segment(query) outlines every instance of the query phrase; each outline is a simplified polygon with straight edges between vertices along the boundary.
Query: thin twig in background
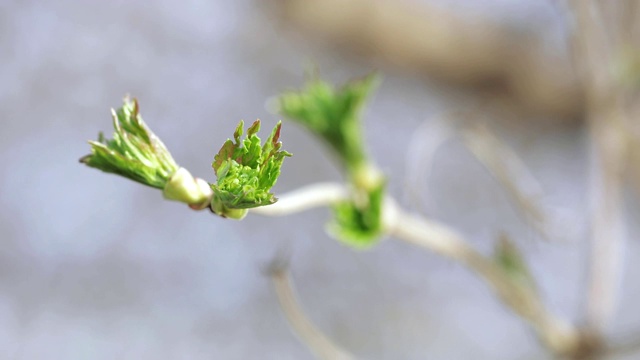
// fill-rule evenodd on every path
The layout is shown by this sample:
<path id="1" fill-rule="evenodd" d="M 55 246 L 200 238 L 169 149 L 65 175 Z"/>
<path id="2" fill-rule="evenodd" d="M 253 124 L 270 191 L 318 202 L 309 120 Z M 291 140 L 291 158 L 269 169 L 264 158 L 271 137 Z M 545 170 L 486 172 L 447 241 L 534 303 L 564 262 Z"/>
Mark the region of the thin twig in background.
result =
<path id="1" fill-rule="evenodd" d="M 562 232 L 565 236 L 559 239 L 560 232 L 558 228 L 560 225 L 556 218 L 550 216 L 551 209 L 543 204 L 542 200 L 545 195 L 541 185 L 515 151 L 493 134 L 486 125 L 475 123 L 462 129 L 461 134 L 464 143 L 469 150 L 484 166 L 502 186 L 518 211 L 531 226 L 541 234 L 543 239 L 551 241 L 568 239 L 567 234 L 573 231 L 566 232 L 568 224 L 562 224 L 565 228 Z"/>
<path id="2" fill-rule="evenodd" d="M 527 223 L 531 226 L 547 241 L 566 241 L 572 238 L 575 229 L 571 229 L 571 223 L 561 222 L 566 218 L 559 216 L 559 212 L 543 204 L 542 200 L 545 196 L 541 185 L 514 150 L 499 139 L 486 125 L 475 123 L 468 125 L 455 125 L 464 114 L 444 114 L 421 124 L 412 135 L 409 142 L 405 163 L 406 183 L 404 196 L 405 200 L 412 202 L 417 210 L 426 215 L 430 201 L 428 184 L 433 168 L 437 151 L 446 143 L 460 136 L 465 146 L 502 186 L 518 211 Z"/>
<path id="3" fill-rule="evenodd" d="M 455 132 L 447 115 L 443 115 L 428 121 L 424 121 L 413 133 L 408 142 L 405 160 L 405 181 L 406 183 L 404 197 L 407 201 L 411 202 L 417 210 L 426 215 L 432 200 L 429 187 L 429 182 L 438 150 L 446 143 L 454 138 Z"/>
<path id="4" fill-rule="evenodd" d="M 269 271 L 281 308 L 294 332 L 300 339 L 319 359 L 328 360 L 352 360 L 354 357 L 334 343 L 315 326 L 309 319 L 304 312 L 297 299 L 290 276 L 285 265 L 276 263 L 270 267 Z"/>
<path id="5" fill-rule="evenodd" d="M 622 174 L 624 167 L 622 150 L 616 138 L 615 130 L 602 124 L 594 124 L 591 131 L 594 138 L 594 160 L 597 164 L 592 171 L 593 180 L 591 189 L 592 203 L 592 243 L 587 310 L 587 323 L 592 330 L 598 332 L 604 332 L 613 320 L 620 290 L 620 285 L 624 263 L 625 229 L 623 217 L 622 194 Z"/>
<path id="6" fill-rule="evenodd" d="M 563 320 L 548 311 L 533 288 L 512 279 L 490 258 L 483 255 L 473 248 L 456 232 L 441 224 L 403 212 L 389 200 L 385 206 L 387 210 L 395 213 L 391 218 L 388 227 L 391 235 L 399 239 L 427 249 L 445 257 L 455 260 L 469 268 L 486 281 L 505 304 L 529 323 L 533 327 L 542 343 L 556 355 L 564 355 L 572 353 L 579 343 L 579 335 L 570 323 Z"/>
<path id="7" fill-rule="evenodd" d="M 555 116 L 559 119 L 577 119 L 583 109 L 583 91 L 579 85 L 567 54 L 552 53 L 545 49 L 545 40 L 499 24 L 487 18 L 462 16 L 458 13 L 423 1 L 418 4 L 409 1 L 333 0 L 316 1 L 312 0 L 280 0 L 272 3 L 283 21 L 294 25 L 299 29 L 352 51 L 367 55 L 396 68 L 449 81 L 478 87 L 477 97 L 505 95 L 509 102 L 526 111 Z"/>
<path id="8" fill-rule="evenodd" d="M 612 321 L 617 303 L 624 261 L 623 252 L 625 236 L 625 228 L 623 216 L 622 190 L 626 156 L 627 138 L 624 134 L 625 112 L 622 101 L 623 95 L 620 88 L 611 75 L 611 68 L 618 49 L 613 41 L 620 36 L 608 33 L 611 29 L 604 14 L 616 13 L 610 9 L 615 2 L 599 3 L 591 1 L 574 0 L 570 3 L 576 26 L 574 34 L 574 58 L 576 66 L 580 68 L 587 93 L 587 121 L 589 125 L 591 144 L 591 183 L 590 192 L 592 219 L 592 231 L 586 316 L 587 331 L 598 341 L 603 335 Z"/>

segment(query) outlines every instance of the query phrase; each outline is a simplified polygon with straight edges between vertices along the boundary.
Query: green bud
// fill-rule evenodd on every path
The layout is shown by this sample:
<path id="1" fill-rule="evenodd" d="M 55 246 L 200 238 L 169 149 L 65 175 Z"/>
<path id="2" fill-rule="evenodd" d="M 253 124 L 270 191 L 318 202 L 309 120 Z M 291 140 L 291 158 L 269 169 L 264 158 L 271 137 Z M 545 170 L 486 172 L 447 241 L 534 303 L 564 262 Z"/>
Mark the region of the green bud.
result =
<path id="1" fill-rule="evenodd" d="M 303 90 L 295 92 L 286 92 L 279 97 L 279 110 L 282 115 L 301 124 L 321 139 L 330 147 L 341 163 L 353 188 L 351 199 L 339 203 L 333 207 L 334 220 L 326 227 L 330 235 L 351 246 L 358 248 L 367 248 L 375 244 L 383 233 L 382 210 L 386 181 L 384 175 L 369 161 L 365 150 L 361 116 L 362 108 L 379 81 L 374 74 L 363 79 L 349 82 L 337 89 L 316 77 L 308 82 Z"/>
<path id="2" fill-rule="evenodd" d="M 383 174 L 377 167 L 370 163 L 366 163 L 353 169 L 351 173 L 351 182 L 357 189 L 361 189 L 367 191 L 373 191 L 379 188 L 381 184 L 385 182 L 385 178 Z"/>
<path id="3" fill-rule="evenodd" d="M 123 106 L 116 111 L 112 109 L 113 125 L 114 130 L 113 139 L 106 139 L 101 132 L 97 141 L 89 141 L 92 153 L 80 159 L 82 163 L 105 172 L 117 174 L 145 185 L 163 190 L 163 194 L 166 199 L 178 201 L 188 204 L 195 209 L 201 209 L 208 206 L 213 192 L 204 180 L 194 178 L 186 169 L 179 167 L 161 140 L 150 130 L 141 117 L 137 100 L 131 100 L 125 97 Z"/>
<path id="4" fill-rule="evenodd" d="M 117 174 L 143 184 L 159 189 L 163 189 L 173 174 L 179 167 L 160 139 L 147 127 L 139 113 L 138 101 L 125 98 L 123 106 L 116 111 L 112 109 L 112 114 L 114 131 L 113 139 L 106 139 L 101 132 L 97 141 L 89 141 L 92 153 L 80 159 L 82 163 L 106 172 Z"/>
<path id="5" fill-rule="evenodd" d="M 282 144 L 279 140 L 281 125 L 281 121 L 276 125 L 263 145 L 257 134 L 260 128 L 260 121 L 256 120 L 248 129 L 244 140 L 240 139 L 244 131 L 244 121 L 240 122 L 234 133 L 234 139 L 228 139 L 215 156 L 212 165 L 217 177 L 217 182 L 211 185 L 213 196 L 211 204 L 212 210 L 219 215 L 237 219 L 246 216 L 246 211 L 233 211 L 274 204 L 277 200 L 270 190 L 275 184 L 280 174 L 280 170 L 285 157 L 292 156 L 288 152 L 281 150 Z"/>
<path id="6" fill-rule="evenodd" d="M 375 245 L 383 234 L 384 230 L 382 215 L 384 197 L 386 185 L 384 181 L 380 181 L 376 186 L 367 190 L 355 188 L 353 192 L 352 197 L 349 201 L 340 202 L 333 207 L 334 218 L 332 222 L 328 224 L 327 229 L 328 233 L 338 240 L 350 246 L 361 249 L 365 249 Z"/>
<path id="7" fill-rule="evenodd" d="M 352 81 L 337 89 L 317 78 L 308 82 L 303 90 L 283 93 L 279 98 L 279 112 L 284 116 L 301 124 L 324 141 L 334 152 L 349 172 L 367 162 L 362 132 L 361 117 L 361 111 L 367 99 L 379 81 L 375 75 L 370 75 L 361 80 Z"/>
<path id="8" fill-rule="evenodd" d="M 211 203 L 211 208 L 214 213 L 224 218 L 228 218 L 232 219 L 239 220 L 243 219 L 248 213 L 248 209 L 235 209 L 226 207 L 223 202 L 214 197 L 214 199 Z"/>

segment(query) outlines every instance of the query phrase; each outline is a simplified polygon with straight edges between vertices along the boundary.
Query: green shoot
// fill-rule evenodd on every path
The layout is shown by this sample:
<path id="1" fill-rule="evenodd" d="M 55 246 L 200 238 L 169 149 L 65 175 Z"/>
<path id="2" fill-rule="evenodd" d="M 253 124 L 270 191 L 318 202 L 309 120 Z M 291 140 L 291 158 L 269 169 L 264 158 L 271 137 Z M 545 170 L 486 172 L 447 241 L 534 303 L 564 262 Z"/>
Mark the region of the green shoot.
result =
<path id="1" fill-rule="evenodd" d="M 282 115 L 304 126 L 328 145 L 345 169 L 353 190 L 352 199 L 334 206 L 334 221 L 328 225 L 328 232 L 340 241 L 358 248 L 365 248 L 373 245 L 382 234 L 383 230 L 381 214 L 386 182 L 385 178 L 369 160 L 365 149 L 361 115 L 364 104 L 378 82 L 376 75 L 370 75 L 363 79 L 350 82 L 338 89 L 317 78 L 312 79 L 303 90 L 296 92 L 286 92 L 279 97 L 279 109 Z"/>
<path id="2" fill-rule="evenodd" d="M 277 181 L 285 157 L 292 156 L 288 152 L 281 150 L 282 144 L 279 140 L 281 128 L 281 121 L 277 124 L 264 144 L 261 144 L 261 139 L 256 135 L 260 128 L 260 121 L 256 120 L 248 129 L 244 140 L 240 140 L 244 130 L 244 121 L 240 122 L 234 133 L 234 139 L 228 139 L 223 145 L 215 157 L 212 165 L 217 177 L 217 183 L 211 185 L 214 194 L 211 206 L 213 211 L 222 216 L 240 219 L 246 215 L 246 209 L 273 204 L 278 200 L 270 191 Z"/>
<path id="3" fill-rule="evenodd" d="M 194 178 L 186 169 L 179 167 L 161 140 L 150 130 L 141 117 L 137 100 L 131 100 L 125 97 L 123 106 L 116 111 L 112 109 L 113 126 L 114 130 L 113 139 L 107 139 L 100 132 L 97 141 L 89 141 L 92 153 L 79 159 L 82 163 L 105 172 L 119 175 L 145 185 L 162 190 L 165 198 L 186 203 L 195 208 L 201 208 L 210 202 L 211 192 L 205 185 L 204 181 Z"/>

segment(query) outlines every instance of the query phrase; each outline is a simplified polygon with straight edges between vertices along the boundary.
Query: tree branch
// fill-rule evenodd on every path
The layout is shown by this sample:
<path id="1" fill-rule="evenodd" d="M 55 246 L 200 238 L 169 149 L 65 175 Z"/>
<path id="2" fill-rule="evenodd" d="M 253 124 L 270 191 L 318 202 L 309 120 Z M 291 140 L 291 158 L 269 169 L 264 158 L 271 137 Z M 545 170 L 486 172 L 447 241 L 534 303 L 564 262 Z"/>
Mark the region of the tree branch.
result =
<path id="1" fill-rule="evenodd" d="M 461 133 L 465 146 L 502 186 L 518 211 L 529 224 L 547 241 L 558 240 L 555 237 L 561 234 L 558 228 L 560 224 L 549 214 L 550 208 L 544 206 L 541 200 L 545 195 L 541 185 L 533 175 L 515 151 L 505 144 L 484 125 L 476 123 L 463 129 Z M 571 234 L 572 232 L 562 231 L 565 236 L 562 240 L 568 239 L 567 233 Z M 563 224 L 566 228 L 571 225 Z"/>
<path id="2" fill-rule="evenodd" d="M 569 2 L 576 24 L 574 32 L 574 59 L 577 67 L 581 68 L 587 96 L 586 109 L 591 141 L 591 174 L 590 194 L 592 218 L 590 272 L 589 277 L 586 316 L 587 330 L 595 337 L 601 337 L 614 316 L 622 275 L 625 226 L 623 217 L 622 194 L 624 172 L 627 159 L 628 138 L 626 134 L 625 125 L 628 121 L 624 101 L 624 91 L 612 76 L 610 70 L 619 49 L 615 41 L 620 36 L 608 32 L 618 26 L 609 27 L 611 21 L 615 21 L 615 17 L 604 15 L 615 14 L 612 2 L 598 3 L 591 1 L 573 0 Z"/>
<path id="3" fill-rule="evenodd" d="M 294 191 L 281 196 L 275 204 L 267 206 L 249 209 L 251 213 L 268 216 L 284 216 L 308 210 L 317 207 L 321 207 L 330 205 L 347 198 L 348 193 L 346 187 L 341 184 L 335 183 L 318 183 L 306 186 Z"/>
<path id="4" fill-rule="evenodd" d="M 386 198 L 383 215 L 386 229 L 392 236 L 459 262 L 472 270 L 487 282 L 505 304 L 531 324 L 544 345 L 556 354 L 571 354 L 579 345 L 579 334 L 571 325 L 552 314 L 546 309 L 533 289 L 513 280 L 490 258 L 486 257 L 473 248 L 458 234 L 444 225 L 406 213 L 398 207 L 393 199 Z M 343 185 L 336 184 L 321 184 L 309 186 L 301 190 L 282 196 L 281 201 L 264 209 L 279 205 L 274 211 L 259 211 L 260 215 L 275 216 L 285 215 L 319 206 L 325 206 L 345 198 L 347 194 Z M 330 194 L 334 198 L 320 201 L 326 194 Z"/>
<path id="5" fill-rule="evenodd" d="M 353 360 L 353 356 L 335 344 L 318 329 L 305 314 L 296 297 L 293 287 L 291 279 L 285 267 L 280 264 L 275 264 L 270 267 L 270 275 L 281 307 L 290 325 L 294 332 L 300 339 L 319 359 L 332 360 Z"/>
<path id="6" fill-rule="evenodd" d="M 493 289 L 501 300 L 516 313 L 531 324 L 543 344 L 556 354 L 569 354 L 577 347 L 579 340 L 579 335 L 572 325 L 550 313 L 532 288 L 511 278 L 491 259 L 486 257 L 473 248 L 458 234 L 444 225 L 406 213 L 397 208 L 389 210 L 395 213 L 390 219 L 388 226 L 391 235 L 399 239 L 426 249 L 459 262 L 472 270 L 487 282 Z M 390 201 L 385 207 L 390 209 L 396 206 Z"/>
<path id="7" fill-rule="evenodd" d="M 423 1 L 418 4 L 410 1 L 330 0 L 319 1 L 307 0 L 279 0 L 272 4 L 280 17 L 278 21 L 293 24 L 296 28 L 343 47 L 382 61 L 388 65 L 417 73 L 479 88 L 478 95 L 485 96 L 493 88 L 492 95 L 504 95 L 522 108 L 530 112 L 557 115 L 568 118 L 576 117 L 582 109 L 583 94 L 569 60 L 566 54 L 554 54 L 546 49 L 544 40 L 513 29 L 486 18 L 465 16 Z"/>

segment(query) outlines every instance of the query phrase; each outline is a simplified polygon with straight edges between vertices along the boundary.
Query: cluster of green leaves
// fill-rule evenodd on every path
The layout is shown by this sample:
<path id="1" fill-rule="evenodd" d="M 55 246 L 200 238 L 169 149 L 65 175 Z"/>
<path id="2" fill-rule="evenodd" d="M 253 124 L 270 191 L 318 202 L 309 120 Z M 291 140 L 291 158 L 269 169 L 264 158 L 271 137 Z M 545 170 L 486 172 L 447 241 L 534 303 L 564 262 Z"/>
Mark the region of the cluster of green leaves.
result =
<path id="1" fill-rule="evenodd" d="M 85 164 L 109 173 L 113 173 L 152 187 L 163 190 L 163 195 L 166 199 L 178 201 L 188 204 L 195 209 L 205 208 L 209 203 L 212 192 L 203 180 L 195 179 L 186 169 L 179 167 L 164 144 L 149 128 L 144 122 L 140 114 L 137 100 L 131 100 L 125 97 L 123 106 L 116 111 L 112 109 L 113 124 L 114 130 L 113 139 L 106 139 L 101 132 L 97 141 L 89 141 L 93 152 L 79 160 Z"/>
<path id="2" fill-rule="evenodd" d="M 281 171 L 281 167 L 285 157 L 292 156 L 287 151 L 281 150 L 282 144 L 279 140 L 281 128 L 281 122 L 277 123 L 270 135 L 263 145 L 257 134 L 260 128 L 260 121 L 256 120 L 248 129 L 244 140 L 240 140 L 244 130 L 244 122 L 241 120 L 234 133 L 234 139 L 228 139 L 223 145 L 215 157 L 212 165 L 217 177 L 217 183 L 211 185 L 214 194 L 211 205 L 214 212 L 226 217 L 240 218 L 245 215 L 247 211 L 233 211 L 268 205 L 275 203 L 277 199 L 269 190 L 275 185 Z"/>
<path id="3" fill-rule="evenodd" d="M 302 90 L 286 92 L 279 97 L 279 110 L 282 115 L 304 126 L 328 145 L 343 166 L 354 189 L 352 199 L 334 205 L 334 220 L 328 227 L 330 233 L 339 240 L 358 248 L 366 248 L 376 243 L 383 233 L 382 212 L 386 181 L 369 161 L 365 148 L 361 116 L 363 107 L 379 81 L 375 75 L 370 75 L 362 79 L 349 82 L 337 89 L 318 78 L 311 79 Z"/>
<path id="4" fill-rule="evenodd" d="M 384 230 L 382 220 L 382 209 L 385 192 L 385 183 L 380 183 L 377 187 L 369 191 L 359 192 L 362 197 L 358 199 L 358 194 L 350 201 L 344 201 L 337 204 L 333 207 L 334 215 L 334 219 L 327 227 L 328 232 L 335 238 L 351 246 L 361 249 L 365 249 L 375 244 L 380 237 Z"/>
<path id="5" fill-rule="evenodd" d="M 90 141 L 92 153 L 80 159 L 83 163 L 107 172 L 118 174 L 146 185 L 161 189 L 167 199 L 182 201 L 200 208 L 209 204 L 213 212 L 225 217 L 240 219 L 246 215 L 247 209 L 272 204 L 278 199 L 270 191 L 277 181 L 284 158 L 292 155 L 281 149 L 280 135 L 281 123 L 277 124 L 263 145 L 257 134 L 260 128 L 260 120 L 255 121 L 247 130 L 245 138 L 241 140 L 244 130 L 244 121 L 240 122 L 234 133 L 233 138 L 226 141 L 215 156 L 212 166 L 217 176 L 216 183 L 202 189 L 202 180 L 194 179 L 189 172 L 177 165 L 164 145 L 142 120 L 137 101 L 125 99 L 123 107 L 113 112 L 114 137 L 109 141 L 100 133 L 98 141 Z M 378 81 L 374 74 L 362 79 L 350 82 L 337 89 L 318 78 L 312 79 L 302 91 L 284 93 L 279 99 L 281 114 L 303 125 L 325 142 L 339 159 L 354 190 L 350 199 L 334 206 L 334 220 L 329 227 L 330 232 L 339 239 L 355 247 L 363 248 L 374 244 L 383 233 L 382 212 L 386 180 L 368 159 L 365 149 L 361 117 L 362 108 Z"/>
<path id="6" fill-rule="evenodd" d="M 85 156 L 80 159 L 82 163 L 105 172 L 117 174 L 151 187 L 163 189 L 170 179 L 173 173 L 177 171 L 179 167 L 161 140 L 149 129 L 140 116 L 138 102 L 125 97 L 123 106 L 116 111 L 112 109 L 113 125 L 114 130 L 113 139 L 108 139 L 100 132 L 97 141 L 89 141 L 91 148 L 91 154 Z"/>
<path id="7" fill-rule="evenodd" d="M 362 79 L 349 82 L 337 90 L 330 84 L 318 78 L 311 79 L 301 91 L 292 91 L 283 93 L 279 99 L 279 110 L 282 115 L 302 125 L 325 141 L 338 157 L 342 163 L 350 172 L 368 162 L 364 145 L 361 117 L 362 108 L 378 83 L 378 78 L 373 74 Z"/>
<path id="8" fill-rule="evenodd" d="M 254 122 L 247 130 L 247 137 L 240 142 L 244 129 L 244 124 L 241 120 L 234 134 L 234 140 L 228 139 L 214 158 L 213 167 L 217 176 L 217 184 L 208 184 L 203 180 L 194 178 L 187 170 L 178 166 L 161 140 L 149 129 L 140 116 L 138 101 L 125 98 L 123 106 L 116 111 L 112 109 L 114 133 L 113 139 L 106 139 L 101 132 L 97 141 L 90 141 L 92 153 L 80 159 L 82 163 L 106 172 L 117 174 L 146 185 L 163 190 L 163 194 L 166 199 L 180 201 L 188 204 L 195 209 L 201 209 L 209 205 L 214 212 L 222 216 L 239 219 L 247 215 L 245 209 L 272 204 L 277 200 L 270 190 L 276 184 L 284 158 L 292 155 L 281 149 L 282 144 L 279 140 L 281 128 L 280 121 L 275 127 L 263 146 L 257 134 L 260 128 L 260 120 Z"/>

